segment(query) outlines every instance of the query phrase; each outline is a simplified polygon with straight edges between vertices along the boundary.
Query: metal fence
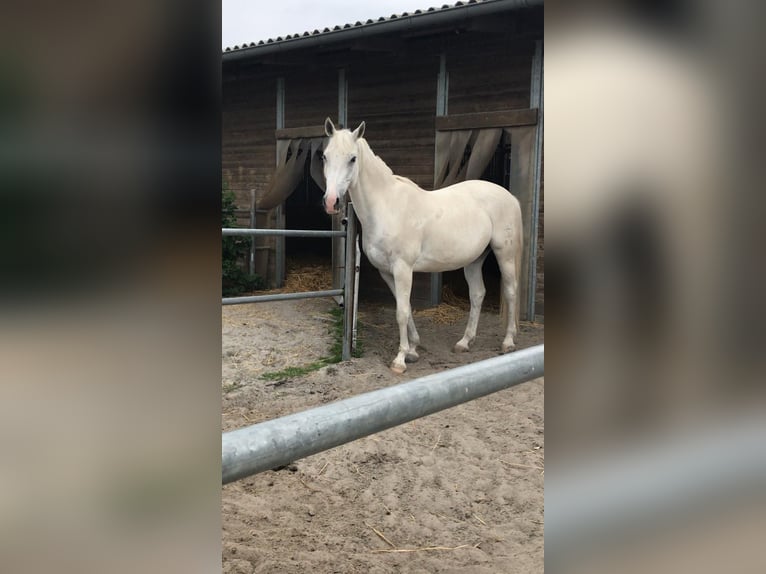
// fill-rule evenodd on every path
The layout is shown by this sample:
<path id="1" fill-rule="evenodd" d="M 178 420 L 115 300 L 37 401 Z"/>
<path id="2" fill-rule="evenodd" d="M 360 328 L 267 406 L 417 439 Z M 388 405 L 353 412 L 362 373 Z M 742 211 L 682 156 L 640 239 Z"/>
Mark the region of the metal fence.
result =
<path id="1" fill-rule="evenodd" d="M 225 433 L 222 437 L 222 480 L 223 484 L 284 465 L 296 460 L 372 434 L 542 376 L 544 372 L 544 345 L 538 345 L 520 351 L 438 373 L 291 415 Z"/>
<path id="2" fill-rule="evenodd" d="M 299 230 L 277 229 L 262 229 L 240 228 L 222 228 L 222 236 L 270 236 L 293 237 L 346 237 L 346 231 L 318 230 Z"/>
<path id="3" fill-rule="evenodd" d="M 242 236 L 313 237 L 345 237 L 344 283 L 343 288 L 317 291 L 286 293 L 279 293 L 260 295 L 222 298 L 222 305 L 229 305 L 313 298 L 342 296 L 344 311 L 344 322 L 342 346 L 342 360 L 350 360 L 355 344 L 355 322 L 358 273 L 359 269 L 356 219 L 351 202 L 346 205 L 346 215 L 343 220 L 346 230 L 303 230 L 236 228 L 222 228 L 222 236 Z"/>

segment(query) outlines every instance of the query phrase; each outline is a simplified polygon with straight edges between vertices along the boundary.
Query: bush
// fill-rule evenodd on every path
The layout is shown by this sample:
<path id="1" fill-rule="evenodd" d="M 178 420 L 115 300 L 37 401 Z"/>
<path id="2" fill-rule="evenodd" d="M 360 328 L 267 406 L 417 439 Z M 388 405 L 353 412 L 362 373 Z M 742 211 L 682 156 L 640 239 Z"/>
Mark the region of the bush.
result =
<path id="1" fill-rule="evenodd" d="M 246 259 L 250 245 L 250 238 L 230 236 L 222 238 L 222 293 L 224 297 L 236 296 L 243 293 L 264 288 L 265 284 L 262 278 L 257 275 L 251 275 L 239 264 Z M 235 202 L 235 195 L 224 182 L 222 189 L 222 227 L 236 227 Z"/>

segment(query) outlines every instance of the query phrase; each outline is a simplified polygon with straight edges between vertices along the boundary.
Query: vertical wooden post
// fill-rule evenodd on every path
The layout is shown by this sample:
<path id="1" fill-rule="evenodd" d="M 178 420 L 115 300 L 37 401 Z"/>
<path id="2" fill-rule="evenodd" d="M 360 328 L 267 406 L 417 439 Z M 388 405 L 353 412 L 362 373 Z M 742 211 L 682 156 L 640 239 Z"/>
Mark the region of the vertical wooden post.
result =
<path id="1" fill-rule="evenodd" d="M 531 87 L 530 94 L 530 108 L 538 108 L 538 120 L 536 128 L 533 155 L 534 168 L 533 181 L 532 214 L 530 221 L 529 243 L 527 247 L 529 261 L 527 290 L 528 294 L 526 309 L 526 319 L 534 322 L 536 313 L 535 306 L 537 278 L 537 251 L 540 193 L 542 174 L 542 166 L 543 114 L 544 101 L 543 94 L 543 45 L 542 40 L 537 40 L 532 65 Z"/>
<path id="2" fill-rule="evenodd" d="M 332 267 L 333 271 L 332 280 L 332 284 L 333 288 L 339 288 L 343 285 L 344 277 L 344 263 L 346 259 L 346 250 L 347 242 L 342 238 L 332 238 Z M 347 127 L 348 120 L 347 115 L 347 109 L 348 85 L 345 69 L 341 68 L 338 71 L 338 122 L 339 126 Z M 339 216 L 333 216 L 332 221 L 332 230 L 342 230 L 342 225 Z"/>
<path id="3" fill-rule="evenodd" d="M 534 316 L 530 314 L 529 308 L 534 308 L 534 292 L 530 290 L 532 283 L 529 278 L 535 272 L 531 265 L 531 252 L 530 245 L 535 243 L 534 228 L 533 222 L 536 216 L 534 209 L 535 136 L 537 130 L 537 126 L 519 126 L 505 129 L 510 133 L 511 141 L 511 173 L 510 188 L 520 203 L 522 214 L 524 248 L 522 254 L 521 272 L 519 279 L 519 289 L 517 295 L 520 299 L 520 315 L 523 320 L 533 320 Z"/>
<path id="4" fill-rule="evenodd" d="M 248 270 L 250 275 L 251 276 L 255 274 L 255 262 L 256 242 L 256 238 L 254 235 L 251 239 Z M 255 228 L 256 224 L 255 205 L 256 205 L 255 194 L 255 189 L 250 189 L 250 217 L 249 222 L 250 228 Z"/>
<path id="5" fill-rule="evenodd" d="M 436 116 L 446 116 L 448 112 L 449 77 L 446 65 L 446 53 L 440 54 L 440 66 L 437 81 Z M 431 282 L 430 283 L 430 305 L 435 306 L 441 302 L 442 286 L 442 273 L 438 272 L 430 273 Z M 435 183 L 436 174 L 434 174 L 434 181 Z"/>
<path id="6" fill-rule="evenodd" d="M 275 237 L 275 281 L 276 287 L 282 287 L 285 279 L 285 237 Z M 285 81 L 282 76 L 277 79 L 276 124 L 276 129 L 283 129 L 285 124 Z M 284 229 L 285 225 L 284 220 L 285 220 L 283 204 L 277 207 L 275 213 L 276 221 L 274 226 L 278 229 Z"/>

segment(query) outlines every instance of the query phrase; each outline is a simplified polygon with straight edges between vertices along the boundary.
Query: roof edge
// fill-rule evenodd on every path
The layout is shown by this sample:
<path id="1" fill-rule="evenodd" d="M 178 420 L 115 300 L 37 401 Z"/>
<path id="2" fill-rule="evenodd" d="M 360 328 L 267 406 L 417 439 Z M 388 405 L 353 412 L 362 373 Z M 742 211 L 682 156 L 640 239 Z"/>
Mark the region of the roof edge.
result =
<path id="1" fill-rule="evenodd" d="M 482 2 L 459 2 L 454 5 L 405 14 L 396 18 L 380 19 L 352 25 L 348 24 L 343 27 L 337 26 L 331 30 L 312 34 L 307 33 L 237 49 L 227 49 L 222 54 L 223 63 L 259 57 L 279 52 L 285 52 L 297 49 L 308 48 L 386 33 L 415 30 L 436 24 L 451 22 L 465 17 L 482 16 L 528 8 L 542 7 L 545 0 L 486 0 Z"/>

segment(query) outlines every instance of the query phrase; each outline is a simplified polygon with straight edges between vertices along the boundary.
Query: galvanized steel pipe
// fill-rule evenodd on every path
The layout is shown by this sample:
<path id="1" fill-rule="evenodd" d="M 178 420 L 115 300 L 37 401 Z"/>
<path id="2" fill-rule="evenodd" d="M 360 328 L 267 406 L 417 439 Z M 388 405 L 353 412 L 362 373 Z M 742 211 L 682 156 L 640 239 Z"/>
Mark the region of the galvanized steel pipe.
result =
<path id="1" fill-rule="evenodd" d="M 331 230 L 303 230 L 281 229 L 259 229 L 237 228 L 222 228 L 222 236 L 268 236 L 291 237 L 342 237 L 346 235 L 346 231 L 342 230 L 335 231 Z"/>
<path id="2" fill-rule="evenodd" d="M 266 302 L 312 298 L 329 297 L 345 294 L 343 289 L 334 289 L 332 290 L 316 291 L 289 293 L 282 293 L 261 295 L 224 298 L 222 300 L 222 305 L 229 305 L 249 303 Z"/>
<path id="3" fill-rule="evenodd" d="M 222 434 L 222 480 L 224 484 L 267 470 L 273 469 L 291 462 L 372 434 L 536 378 L 544 375 L 544 345 L 539 345 L 520 351 L 438 373 L 291 415 L 264 422 Z"/>
<path id="4" fill-rule="evenodd" d="M 348 202 L 346 206 L 346 216 L 344 222 L 346 229 L 345 256 L 344 273 L 344 289 L 346 294 L 344 296 L 344 311 L 342 345 L 342 360 L 346 361 L 351 359 L 353 342 L 353 330 L 355 307 L 350 297 L 353 297 L 355 288 L 354 282 L 356 275 L 355 271 L 356 253 L 356 242 L 357 236 L 356 217 L 352 202 Z"/>

